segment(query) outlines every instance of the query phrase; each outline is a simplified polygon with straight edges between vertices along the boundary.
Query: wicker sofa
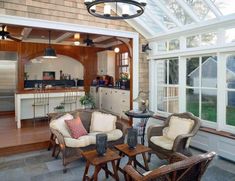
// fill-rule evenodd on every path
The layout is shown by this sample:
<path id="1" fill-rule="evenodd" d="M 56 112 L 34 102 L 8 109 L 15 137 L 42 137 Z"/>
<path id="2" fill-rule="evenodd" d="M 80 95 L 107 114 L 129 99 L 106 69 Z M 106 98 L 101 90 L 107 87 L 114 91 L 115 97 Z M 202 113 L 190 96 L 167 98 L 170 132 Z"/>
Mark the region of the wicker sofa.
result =
<path id="1" fill-rule="evenodd" d="M 77 140 L 67 136 L 62 133 L 63 132 L 58 129 L 54 129 L 56 128 L 53 126 L 61 115 L 55 115 L 51 118 L 50 125 L 50 129 L 52 133 L 52 138 L 51 136 L 52 141 L 55 140 L 55 142 L 53 150 L 53 154 L 57 155 L 56 158 L 58 155 L 60 151 L 62 153 L 62 157 L 64 169 L 63 171 L 66 172 L 66 165 L 80 158 L 81 158 L 81 152 L 89 150 L 95 149 L 95 135 L 97 133 L 90 133 L 90 129 L 91 123 L 92 113 L 98 110 L 81 109 L 70 113 L 75 119 L 78 115 L 79 116 L 84 126 L 88 133 L 89 134 L 85 137 L 91 137 L 93 138 L 89 140 L 94 140 L 88 143 L 85 141 L 82 142 L 82 144 Z M 124 143 L 124 132 L 125 132 L 123 124 L 117 120 L 116 123 L 116 128 L 113 132 L 109 133 L 107 133 L 108 137 L 108 147 L 111 148 L 115 145 Z M 118 136 L 113 136 L 112 134 L 116 134 L 118 131 Z M 116 138 L 118 137 L 118 139 L 114 139 Z M 120 134 L 121 131 L 121 136 Z"/>

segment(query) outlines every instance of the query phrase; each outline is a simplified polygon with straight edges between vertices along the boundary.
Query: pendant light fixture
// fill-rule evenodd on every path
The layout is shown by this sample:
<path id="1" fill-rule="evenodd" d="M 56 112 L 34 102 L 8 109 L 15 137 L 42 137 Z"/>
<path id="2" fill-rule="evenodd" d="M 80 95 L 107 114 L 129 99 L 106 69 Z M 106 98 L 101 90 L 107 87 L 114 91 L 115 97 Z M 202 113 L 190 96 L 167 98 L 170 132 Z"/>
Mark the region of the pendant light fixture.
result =
<path id="1" fill-rule="evenodd" d="M 145 7 L 147 4 L 147 0 L 84 0 L 84 4 L 86 5 L 88 12 L 92 15 L 96 17 L 107 19 L 116 20 L 125 19 L 129 19 L 137 17 L 143 14 L 144 12 Z M 103 7 L 103 11 L 96 11 L 96 6 Z M 120 12 L 118 12 L 118 9 L 120 9 Z M 112 13 L 111 11 L 112 9 Z"/>
<path id="2" fill-rule="evenodd" d="M 49 30 L 49 42 L 48 47 L 44 50 L 44 54 L 43 58 L 48 58 L 46 59 L 53 58 L 57 58 L 56 54 L 55 49 L 54 50 L 51 46 L 51 30 Z"/>
<path id="3" fill-rule="evenodd" d="M 121 52 L 120 51 L 120 48 L 118 46 L 118 39 L 116 39 L 116 47 L 114 48 L 114 52 L 117 53 Z"/>

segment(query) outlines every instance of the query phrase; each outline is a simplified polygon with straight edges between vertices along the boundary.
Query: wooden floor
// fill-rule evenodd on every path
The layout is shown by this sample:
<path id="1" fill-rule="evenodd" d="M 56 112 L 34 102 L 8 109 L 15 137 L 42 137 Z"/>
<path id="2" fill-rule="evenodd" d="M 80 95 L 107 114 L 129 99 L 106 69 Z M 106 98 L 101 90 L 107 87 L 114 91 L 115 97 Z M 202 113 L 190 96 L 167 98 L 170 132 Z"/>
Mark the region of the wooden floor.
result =
<path id="1" fill-rule="evenodd" d="M 33 126 L 33 122 L 32 120 L 28 120 L 22 121 L 22 128 L 17 130 L 14 114 L 8 114 L 10 113 L 6 114 L 0 114 L 0 156 L 4 155 L 8 155 L 18 153 L 47 148 L 47 147 L 49 143 L 50 133 L 49 129 L 48 122 L 47 120 L 37 121 L 35 127 Z"/>

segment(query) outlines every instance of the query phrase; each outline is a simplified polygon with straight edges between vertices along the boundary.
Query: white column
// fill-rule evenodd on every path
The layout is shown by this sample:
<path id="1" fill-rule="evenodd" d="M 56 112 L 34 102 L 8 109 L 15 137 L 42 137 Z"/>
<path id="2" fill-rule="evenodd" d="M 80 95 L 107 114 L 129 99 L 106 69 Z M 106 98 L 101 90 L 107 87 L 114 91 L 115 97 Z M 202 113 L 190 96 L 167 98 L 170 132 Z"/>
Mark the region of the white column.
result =
<path id="1" fill-rule="evenodd" d="M 184 57 L 179 57 L 179 112 L 185 112 L 186 110 L 186 58 Z"/>

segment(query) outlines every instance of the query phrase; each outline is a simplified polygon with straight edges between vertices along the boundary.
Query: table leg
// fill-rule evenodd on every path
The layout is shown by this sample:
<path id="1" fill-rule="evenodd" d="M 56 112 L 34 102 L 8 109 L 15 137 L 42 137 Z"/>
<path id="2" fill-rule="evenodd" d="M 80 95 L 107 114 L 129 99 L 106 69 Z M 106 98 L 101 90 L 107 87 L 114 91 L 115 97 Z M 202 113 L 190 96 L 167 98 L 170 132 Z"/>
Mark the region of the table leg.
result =
<path id="1" fill-rule="evenodd" d="M 115 161 L 112 161 L 112 165 L 115 179 L 117 181 L 119 181 L 119 177 L 117 171 L 115 164 Z"/>
<path id="2" fill-rule="evenodd" d="M 142 153 L 142 155 L 144 162 L 146 170 L 150 171 L 149 170 L 147 159 L 145 153 Z"/>
<path id="3" fill-rule="evenodd" d="M 117 163 L 116 168 L 119 169 L 120 163 L 120 161 L 121 159 L 118 159 Z M 123 153 L 121 151 L 120 150 L 119 154 L 122 159 Z"/>
<path id="4" fill-rule="evenodd" d="M 109 176 L 108 171 L 108 167 L 107 162 L 104 167 L 105 169 L 104 168 L 105 171 L 105 175 L 107 179 Z"/>
<path id="5" fill-rule="evenodd" d="M 94 176 L 93 174 L 94 181 L 98 181 L 98 174 L 101 169 L 101 167 L 99 166 L 95 166 Z"/>
<path id="6" fill-rule="evenodd" d="M 87 160 L 86 165 L 83 177 L 83 181 L 86 181 L 87 174 L 89 169 L 90 164 Z"/>
<path id="7" fill-rule="evenodd" d="M 145 132 L 147 123 L 149 118 L 145 118 L 141 120 L 144 122 L 143 128 L 143 131 L 141 140 L 141 144 L 144 145 L 145 139 Z"/>

